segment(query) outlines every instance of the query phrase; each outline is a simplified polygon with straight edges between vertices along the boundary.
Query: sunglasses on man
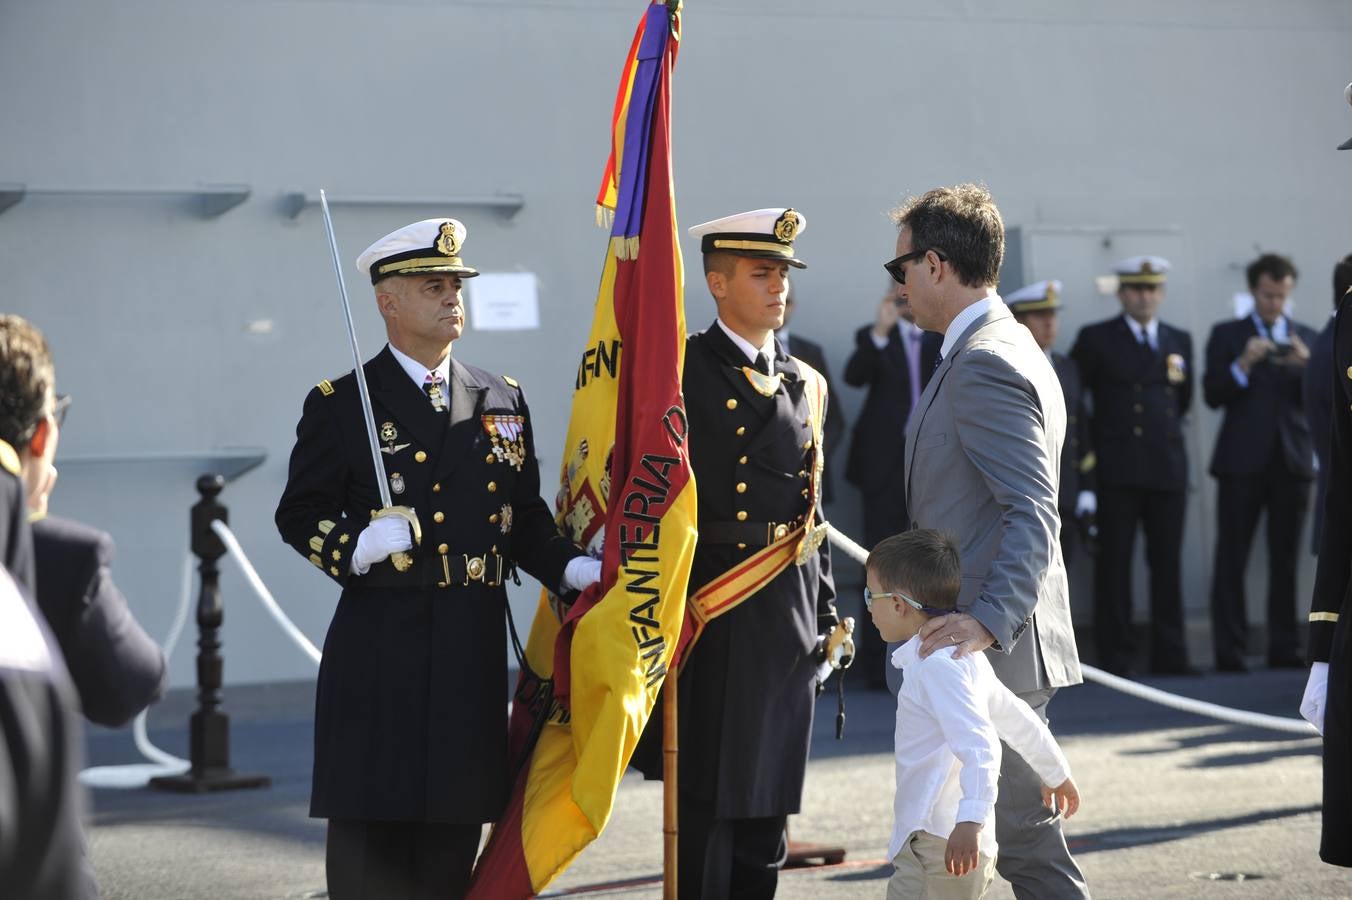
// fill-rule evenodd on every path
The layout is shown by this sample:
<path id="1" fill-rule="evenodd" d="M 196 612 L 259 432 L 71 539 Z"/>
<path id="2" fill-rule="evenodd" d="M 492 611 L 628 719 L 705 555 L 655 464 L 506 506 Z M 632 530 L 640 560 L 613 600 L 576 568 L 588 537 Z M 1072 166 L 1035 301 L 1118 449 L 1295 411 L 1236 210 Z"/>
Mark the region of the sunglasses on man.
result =
<path id="1" fill-rule="evenodd" d="M 891 276 L 895 282 L 904 286 L 906 282 L 905 269 L 905 264 L 920 259 L 932 250 L 941 262 L 948 260 L 946 254 L 936 248 L 926 248 L 902 255 L 884 264 L 884 268 Z"/>

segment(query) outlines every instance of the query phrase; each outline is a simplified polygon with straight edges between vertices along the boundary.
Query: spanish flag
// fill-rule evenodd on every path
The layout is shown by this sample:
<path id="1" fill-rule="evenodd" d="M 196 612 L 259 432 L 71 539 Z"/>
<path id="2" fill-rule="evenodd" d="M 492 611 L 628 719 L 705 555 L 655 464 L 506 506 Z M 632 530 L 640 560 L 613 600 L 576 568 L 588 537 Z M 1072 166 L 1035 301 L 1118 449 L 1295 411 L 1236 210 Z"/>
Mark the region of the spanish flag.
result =
<path id="1" fill-rule="evenodd" d="M 542 595 L 528 639 L 509 726 L 509 757 L 521 769 L 505 814 L 495 826 L 477 867 L 468 896 L 482 900 L 533 896 L 555 879 L 606 826 L 618 785 L 666 676 L 682 625 L 688 577 L 696 540 L 695 486 L 689 463 L 681 379 L 686 334 L 683 305 L 683 272 L 676 227 L 670 151 L 670 81 L 680 37 L 679 3 L 651 4 L 640 23 L 623 70 L 613 118 L 611 152 L 597 206 L 612 223 L 591 332 L 579 360 L 558 498 L 558 522 L 565 533 L 603 558 L 602 579 L 566 609 L 547 589 Z"/>

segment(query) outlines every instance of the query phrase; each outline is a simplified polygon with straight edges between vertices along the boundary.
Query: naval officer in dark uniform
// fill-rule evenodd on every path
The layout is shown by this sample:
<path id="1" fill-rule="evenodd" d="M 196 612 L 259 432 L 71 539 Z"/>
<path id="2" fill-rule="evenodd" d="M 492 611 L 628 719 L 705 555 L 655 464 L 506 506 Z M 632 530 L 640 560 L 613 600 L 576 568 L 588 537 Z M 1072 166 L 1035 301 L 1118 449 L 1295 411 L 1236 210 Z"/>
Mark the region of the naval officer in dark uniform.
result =
<path id="1" fill-rule="evenodd" d="M 1094 481 L 1095 456 L 1093 451 L 1079 367 L 1072 358 L 1052 349 L 1059 334 L 1062 282 L 1052 279 L 1026 286 L 1005 297 L 1005 303 L 1018 322 L 1026 327 L 1050 361 L 1062 388 L 1067 415 L 1066 435 L 1062 450 L 1058 506 L 1062 522 L 1061 541 L 1064 559 L 1069 563 L 1074 554 L 1080 529 L 1095 513 L 1097 508 Z"/>
<path id="2" fill-rule="evenodd" d="M 307 396 L 276 521 L 284 540 L 343 588 L 326 638 L 317 687 L 311 816 L 329 819 L 327 861 L 329 896 L 336 898 L 450 898 L 464 894 L 484 824 L 496 820 L 507 802 L 505 583 L 519 567 L 555 590 L 580 590 L 598 579 L 600 566 L 560 534 L 541 494 L 531 418 L 521 387 L 514 379 L 465 364 L 450 353 L 465 321 L 460 282 L 478 273 L 460 258 L 467 230 L 455 219 L 430 219 L 405 227 L 377 241 L 360 256 L 357 267 L 371 279 L 390 343 L 364 366 L 380 445 L 383 471 L 375 472 L 354 374 L 321 383 Z M 394 505 L 415 509 L 421 540 L 416 547 L 409 523 L 398 517 L 372 518 L 381 505 L 375 477 L 387 480 Z M 400 570 L 391 555 L 411 552 L 412 566 Z"/>
<path id="3" fill-rule="evenodd" d="M 1165 294 L 1168 261 L 1158 256 L 1135 256 L 1115 266 L 1123 314 L 1082 328 L 1071 351 L 1092 401 L 1092 435 L 1096 460 L 1100 553 L 1096 560 L 1094 633 L 1101 667 L 1117 674 L 1133 674 L 1135 646 L 1132 630 L 1131 562 L 1138 524 L 1144 532 L 1150 579 L 1151 636 L 1150 669 L 1153 674 L 1197 674 L 1188 661 L 1182 614 L 1180 557 L 1188 477 L 1181 418 L 1190 410 L 1194 382 L 1192 343 L 1189 333 L 1160 321 L 1156 314 Z"/>
<path id="4" fill-rule="evenodd" d="M 688 338 L 683 375 L 691 462 L 698 488 L 699 536 L 689 582 L 695 596 L 772 545 L 784 546 L 792 557 L 765 586 L 747 595 L 718 598 L 736 606 L 708 622 L 684 665 L 679 681 L 679 887 L 683 898 L 772 898 L 786 853 L 785 817 L 799 811 L 812 726 L 819 638 L 837 624 L 829 549 L 821 526 L 819 454 L 826 396 L 822 375 L 787 354 L 773 334 L 783 321 L 789 267 L 805 267 L 794 255 L 793 241 L 806 221 L 793 209 L 769 208 L 724 218 L 689 229 L 701 242 L 706 280 L 719 314 L 706 330 Z"/>

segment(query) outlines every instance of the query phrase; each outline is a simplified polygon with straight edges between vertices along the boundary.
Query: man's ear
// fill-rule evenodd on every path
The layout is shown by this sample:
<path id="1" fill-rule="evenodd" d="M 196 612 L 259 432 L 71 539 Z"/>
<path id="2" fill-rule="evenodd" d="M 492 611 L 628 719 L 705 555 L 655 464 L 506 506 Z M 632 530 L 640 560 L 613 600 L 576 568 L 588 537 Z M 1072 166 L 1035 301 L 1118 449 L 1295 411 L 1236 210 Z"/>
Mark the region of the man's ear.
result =
<path id="1" fill-rule="evenodd" d="M 724 298 L 727 293 L 727 278 L 725 274 L 716 270 L 710 270 L 706 275 L 706 283 L 711 294 L 716 301 Z"/>
<path id="2" fill-rule="evenodd" d="M 45 454 L 46 446 L 52 435 L 51 418 L 45 415 L 39 421 L 29 444 L 29 452 L 36 458 L 40 458 Z"/>
<path id="3" fill-rule="evenodd" d="M 376 293 L 376 299 L 378 310 L 383 316 L 393 313 L 397 306 L 397 296 L 390 291 L 377 288 Z"/>

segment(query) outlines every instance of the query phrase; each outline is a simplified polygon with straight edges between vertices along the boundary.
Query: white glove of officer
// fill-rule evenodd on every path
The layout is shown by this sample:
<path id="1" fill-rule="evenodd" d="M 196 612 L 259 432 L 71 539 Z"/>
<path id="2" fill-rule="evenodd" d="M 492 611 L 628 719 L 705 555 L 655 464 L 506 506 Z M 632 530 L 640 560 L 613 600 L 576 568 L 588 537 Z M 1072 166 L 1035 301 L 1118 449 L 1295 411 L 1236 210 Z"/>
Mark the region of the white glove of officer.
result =
<path id="1" fill-rule="evenodd" d="M 600 580 L 602 565 L 600 560 L 585 556 L 572 558 L 566 565 L 563 577 L 565 587 L 580 592 Z"/>
<path id="2" fill-rule="evenodd" d="M 356 547 L 351 557 L 350 568 L 351 573 L 357 575 L 365 575 L 371 566 L 386 559 L 395 552 L 410 550 L 413 545 L 409 526 L 406 520 L 393 516 L 373 520 L 358 536 Z"/>
<path id="3" fill-rule="evenodd" d="M 1096 515 L 1097 509 L 1097 502 L 1096 495 L 1093 491 L 1083 490 L 1078 493 L 1076 504 L 1076 517 L 1081 518 L 1087 515 Z"/>
<path id="4" fill-rule="evenodd" d="M 1300 714 L 1317 729 L 1322 736 L 1324 732 L 1324 719 L 1327 695 L 1328 662 L 1313 662 L 1300 705 Z"/>

